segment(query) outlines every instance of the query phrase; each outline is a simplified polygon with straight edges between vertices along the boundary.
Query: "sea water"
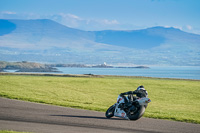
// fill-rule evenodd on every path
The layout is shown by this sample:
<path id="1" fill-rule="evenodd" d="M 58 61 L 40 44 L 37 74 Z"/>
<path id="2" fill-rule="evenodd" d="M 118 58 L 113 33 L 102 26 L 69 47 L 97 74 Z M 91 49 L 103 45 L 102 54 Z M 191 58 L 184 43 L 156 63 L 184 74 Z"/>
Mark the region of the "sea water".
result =
<path id="1" fill-rule="evenodd" d="M 128 76 L 137 76 L 152 77 L 165 78 L 169 78 L 188 79 L 199 79 L 200 81 L 200 67 L 196 66 L 192 66 L 170 67 L 163 67 L 153 66 L 148 69 L 140 68 L 85 68 L 67 67 L 57 67 L 58 70 L 63 72 L 65 74 L 85 74 L 104 75 L 111 75 Z"/>

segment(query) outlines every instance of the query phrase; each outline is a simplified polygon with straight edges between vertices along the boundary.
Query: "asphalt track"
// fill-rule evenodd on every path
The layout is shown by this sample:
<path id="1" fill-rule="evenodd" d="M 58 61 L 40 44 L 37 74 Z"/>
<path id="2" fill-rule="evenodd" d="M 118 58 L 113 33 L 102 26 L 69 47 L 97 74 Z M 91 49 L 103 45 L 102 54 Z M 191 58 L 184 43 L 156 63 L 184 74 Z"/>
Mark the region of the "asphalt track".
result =
<path id="1" fill-rule="evenodd" d="M 123 132 L 124 133 L 128 132 L 141 133 L 185 133 L 200 133 L 200 124 L 194 124 L 182 122 L 178 122 L 165 120 L 152 119 L 148 118 L 142 118 L 136 121 L 132 121 L 126 120 L 119 118 L 113 118 L 109 119 L 105 118 L 104 113 L 100 112 L 91 111 L 54 106 L 34 103 L 15 100 L 8 99 L 4 98 L 0 98 L 0 130 L 26 131 L 30 132 L 43 133 L 84 133 L 82 132 L 91 133 L 119 133 Z"/>

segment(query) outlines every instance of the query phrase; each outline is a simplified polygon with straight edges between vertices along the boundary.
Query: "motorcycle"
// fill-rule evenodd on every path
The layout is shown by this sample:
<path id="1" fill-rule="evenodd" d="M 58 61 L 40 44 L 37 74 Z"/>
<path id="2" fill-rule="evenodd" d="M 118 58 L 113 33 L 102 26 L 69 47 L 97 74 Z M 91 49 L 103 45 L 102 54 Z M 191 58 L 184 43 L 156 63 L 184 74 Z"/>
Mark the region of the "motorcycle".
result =
<path id="1" fill-rule="evenodd" d="M 108 108 L 108 109 L 105 114 L 106 117 L 109 118 L 114 117 L 112 116 L 123 118 L 129 120 L 137 120 L 142 117 L 144 113 L 146 108 L 147 108 L 149 102 L 150 104 L 151 100 L 148 98 L 147 97 L 137 98 L 132 95 L 127 95 L 129 96 L 125 97 L 118 96 L 117 101 L 117 103 L 116 103 Z M 128 102 L 128 103 L 125 108 L 123 106 L 124 102 L 124 98 L 126 98 Z"/>

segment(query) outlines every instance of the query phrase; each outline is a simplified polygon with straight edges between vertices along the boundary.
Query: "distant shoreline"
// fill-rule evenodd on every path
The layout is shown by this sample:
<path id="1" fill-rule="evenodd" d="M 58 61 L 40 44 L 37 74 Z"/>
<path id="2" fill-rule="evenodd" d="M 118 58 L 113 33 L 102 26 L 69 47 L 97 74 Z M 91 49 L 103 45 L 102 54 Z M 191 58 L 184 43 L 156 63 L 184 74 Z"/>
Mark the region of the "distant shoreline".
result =
<path id="1" fill-rule="evenodd" d="M 26 72 L 0 72 L 0 75 L 23 75 L 27 76 L 25 75 L 36 76 L 48 76 L 63 77 L 81 77 L 90 78 L 94 77 L 97 78 L 112 77 L 119 77 L 134 78 L 140 78 L 155 79 L 171 80 L 179 80 L 194 81 L 200 81 L 200 79 L 189 79 L 173 78 L 169 78 L 155 77 L 139 76 L 130 76 L 114 75 L 102 75 L 86 74 L 63 74 L 59 73 L 61 74 L 55 73 L 42 73 Z"/>
<path id="2" fill-rule="evenodd" d="M 16 72 L 49 72 L 62 73 L 62 71 L 58 71 L 58 69 L 54 67 L 68 67 L 85 68 L 137 68 L 146 69 L 150 67 L 145 66 L 126 67 L 118 67 L 110 66 L 105 64 L 95 65 L 89 66 L 85 64 L 42 64 L 34 62 L 29 62 L 25 61 L 19 62 L 10 62 L 0 61 L 0 72 L 6 72 L 6 70 L 16 70 Z"/>

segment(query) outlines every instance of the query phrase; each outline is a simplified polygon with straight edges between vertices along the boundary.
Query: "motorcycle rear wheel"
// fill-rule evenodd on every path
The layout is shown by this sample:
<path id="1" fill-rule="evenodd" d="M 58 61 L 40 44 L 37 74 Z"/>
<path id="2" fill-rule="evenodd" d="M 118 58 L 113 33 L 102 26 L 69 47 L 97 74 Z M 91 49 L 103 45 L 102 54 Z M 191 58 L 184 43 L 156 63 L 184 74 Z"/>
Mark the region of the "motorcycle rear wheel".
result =
<path id="1" fill-rule="evenodd" d="M 145 111 L 145 107 L 144 106 L 140 106 L 138 110 L 133 114 L 130 113 L 132 112 L 127 113 L 128 118 L 131 120 L 137 120 L 142 117 Z"/>
<path id="2" fill-rule="evenodd" d="M 116 105 L 113 105 L 109 107 L 105 114 L 106 117 L 109 118 L 113 117 L 114 116 L 115 106 Z"/>

